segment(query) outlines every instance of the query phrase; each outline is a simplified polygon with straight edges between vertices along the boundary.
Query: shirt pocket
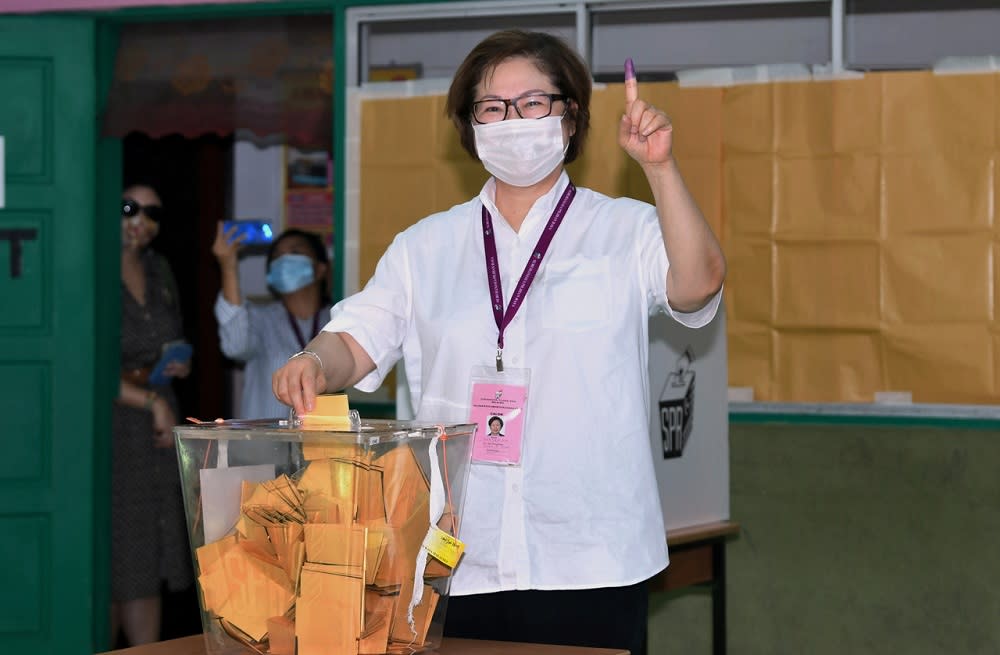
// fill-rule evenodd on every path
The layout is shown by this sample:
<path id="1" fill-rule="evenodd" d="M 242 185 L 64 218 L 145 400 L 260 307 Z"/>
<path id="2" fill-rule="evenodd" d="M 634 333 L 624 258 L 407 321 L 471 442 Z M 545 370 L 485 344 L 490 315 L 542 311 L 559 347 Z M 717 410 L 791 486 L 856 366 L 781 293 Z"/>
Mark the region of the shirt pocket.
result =
<path id="1" fill-rule="evenodd" d="M 543 328 L 576 331 L 590 330 L 606 326 L 610 323 L 611 299 L 611 267 L 607 257 L 595 258 L 576 257 L 549 263 L 546 269 L 544 293 Z"/>

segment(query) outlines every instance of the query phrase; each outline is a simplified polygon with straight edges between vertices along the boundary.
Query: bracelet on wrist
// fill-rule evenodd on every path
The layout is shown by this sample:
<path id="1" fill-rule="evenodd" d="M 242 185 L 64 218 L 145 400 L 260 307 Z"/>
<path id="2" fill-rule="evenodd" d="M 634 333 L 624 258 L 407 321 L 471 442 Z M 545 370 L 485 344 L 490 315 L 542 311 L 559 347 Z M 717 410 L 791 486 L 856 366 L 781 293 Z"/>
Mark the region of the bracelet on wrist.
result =
<path id="1" fill-rule="evenodd" d="M 300 356 L 308 356 L 313 358 L 318 364 L 321 372 L 325 372 L 323 362 L 318 353 L 314 351 L 305 349 L 298 352 L 289 357 L 289 361 Z"/>
<path id="2" fill-rule="evenodd" d="M 143 408 L 147 410 L 151 409 L 153 405 L 159 397 L 155 392 L 148 392 L 144 401 Z"/>

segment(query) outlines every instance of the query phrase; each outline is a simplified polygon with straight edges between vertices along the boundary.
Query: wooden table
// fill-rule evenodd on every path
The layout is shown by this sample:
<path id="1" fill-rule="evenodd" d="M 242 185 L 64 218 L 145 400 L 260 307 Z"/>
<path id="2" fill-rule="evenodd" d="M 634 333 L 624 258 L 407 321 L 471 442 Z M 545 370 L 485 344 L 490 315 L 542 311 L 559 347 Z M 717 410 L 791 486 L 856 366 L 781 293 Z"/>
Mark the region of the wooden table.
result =
<path id="1" fill-rule="evenodd" d="M 628 650 L 590 648 L 519 643 L 445 638 L 440 648 L 432 652 L 438 655 L 629 655 Z M 192 636 L 120 650 L 110 651 L 100 655 L 206 655 L 204 636 L 199 635 Z"/>
<path id="2" fill-rule="evenodd" d="M 713 655 L 725 655 L 727 649 L 726 636 L 726 605 L 725 540 L 739 533 L 740 525 L 733 521 L 720 521 L 668 531 L 667 539 L 670 552 L 670 565 L 650 581 L 649 588 L 651 592 L 669 591 L 692 586 L 703 585 L 710 587 L 713 601 L 712 632 Z M 627 650 L 604 649 L 459 639 L 443 639 L 438 655 L 629 655 Z M 101 655 L 206 655 L 204 640 L 200 634 L 188 637 L 105 653 Z"/>
<path id="3" fill-rule="evenodd" d="M 738 534 L 740 527 L 738 523 L 731 521 L 720 521 L 668 531 L 667 538 L 670 556 L 670 565 L 651 580 L 649 585 L 650 591 L 668 591 L 698 585 L 705 585 L 711 588 L 713 612 L 712 621 L 713 643 L 713 655 L 725 655 L 727 649 L 726 636 L 726 606 L 725 543 L 727 538 Z"/>

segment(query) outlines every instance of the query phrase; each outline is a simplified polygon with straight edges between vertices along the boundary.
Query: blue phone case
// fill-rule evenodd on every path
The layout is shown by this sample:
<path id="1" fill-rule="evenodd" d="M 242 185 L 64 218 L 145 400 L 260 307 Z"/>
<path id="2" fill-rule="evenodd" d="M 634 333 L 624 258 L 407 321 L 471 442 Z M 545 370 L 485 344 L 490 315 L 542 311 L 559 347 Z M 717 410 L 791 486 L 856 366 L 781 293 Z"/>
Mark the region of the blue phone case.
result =
<path id="1" fill-rule="evenodd" d="M 231 228 L 235 226 L 237 231 L 231 236 L 232 240 L 243 236 L 242 245 L 266 245 L 271 243 L 274 237 L 272 228 L 268 222 L 263 220 L 253 219 L 251 220 L 228 220 L 223 222 L 223 229 L 224 233 L 228 234 Z"/>
<path id="2" fill-rule="evenodd" d="M 163 354 L 160 359 L 156 364 L 148 379 L 149 384 L 155 386 L 160 386 L 168 384 L 171 379 L 165 375 L 165 370 L 167 365 L 172 362 L 183 362 L 189 360 L 193 351 L 191 344 L 184 342 L 175 342 L 166 345 Z"/>

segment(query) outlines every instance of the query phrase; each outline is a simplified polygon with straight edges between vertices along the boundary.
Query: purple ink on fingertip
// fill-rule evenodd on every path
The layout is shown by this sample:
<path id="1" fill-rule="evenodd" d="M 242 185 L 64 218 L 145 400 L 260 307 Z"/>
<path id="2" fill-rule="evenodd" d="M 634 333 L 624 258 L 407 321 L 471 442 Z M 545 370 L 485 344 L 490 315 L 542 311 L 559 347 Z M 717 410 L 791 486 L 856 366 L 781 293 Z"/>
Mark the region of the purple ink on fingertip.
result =
<path id="1" fill-rule="evenodd" d="M 632 80 L 636 79 L 634 64 L 632 58 L 627 58 L 625 61 L 625 80 Z"/>

